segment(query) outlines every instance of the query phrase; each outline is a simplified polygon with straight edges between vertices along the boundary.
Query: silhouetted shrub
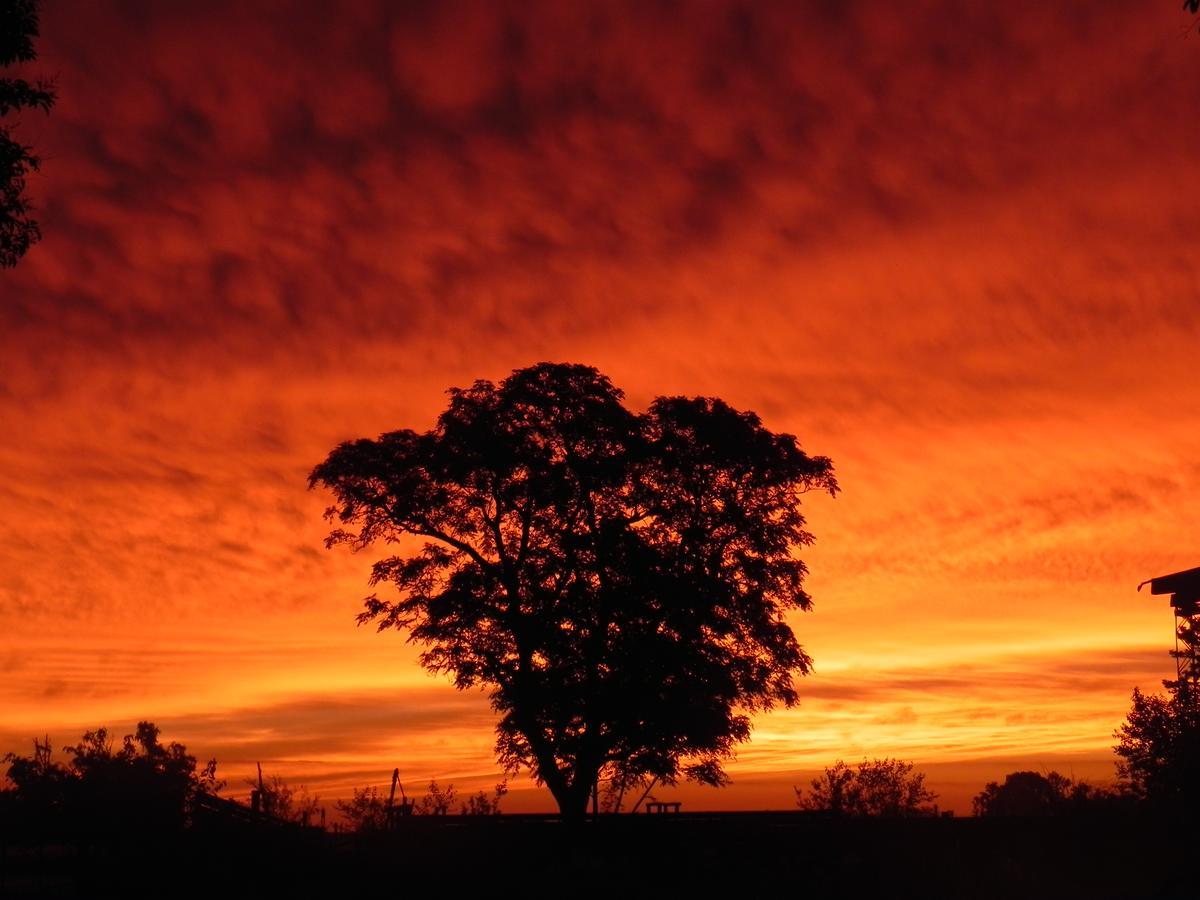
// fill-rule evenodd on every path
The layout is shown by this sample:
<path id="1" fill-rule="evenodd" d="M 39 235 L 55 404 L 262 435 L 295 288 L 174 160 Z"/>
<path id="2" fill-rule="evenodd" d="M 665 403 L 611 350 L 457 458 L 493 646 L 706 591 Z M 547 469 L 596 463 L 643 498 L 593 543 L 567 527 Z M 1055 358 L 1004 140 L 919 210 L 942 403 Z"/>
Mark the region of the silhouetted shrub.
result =
<path id="1" fill-rule="evenodd" d="M 361 833 L 367 833 L 386 830 L 389 820 L 387 803 L 376 787 L 365 787 L 360 789 L 354 789 L 351 800 L 339 800 L 335 802 L 335 807 L 343 817 L 350 830 Z"/>
<path id="2" fill-rule="evenodd" d="M 891 759 L 877 759 L 870 761 L 865 760 L 852 768 L 840 760 L 834 766 L 826 768 L 822 776 L 811 781 L 812 790 L 807 795 L 796 787 L 797 803 L 802 809 L 857 816 L 928 816 L 937 814 L 937 807 L 932 805 L 937 795 L 924 786 L 925 774 L 915 771 L 914 763 Z"/>
<path id="3" fill-rule="evenodd" d="M 276 774 L 264 777 L 260 771 L 258 779 L 245 782 L 253 788 L 252 805 L 256 793 L 258 809 L 265 814 L 281 821 L 304 825 L 311 824 L 320 811 L 319 796 L 309 794 L 305 785 L 293 789 L 283 777 Z"/>
<path id="4" fill-rule="evenodd" d="M 480 790 L 475 794 L 467 797 L 465 801 L 460 805 L 460 812 L 465 815 L 499 815 L 501 799 L 508 793 L 507 781 L 502 781 L 495 786 L 493 794 L 489 796 L 485 791 Z"/>
<path id="5" fill-rule="evenodd" d="M 431 780 L 426 794 L 415 803 L 414 812 L 418 815 L 444 815 L 448 814 L 456 797 L 456 792 L 453 784 L 448 784 L 443 790 L 436 780 Z"/>

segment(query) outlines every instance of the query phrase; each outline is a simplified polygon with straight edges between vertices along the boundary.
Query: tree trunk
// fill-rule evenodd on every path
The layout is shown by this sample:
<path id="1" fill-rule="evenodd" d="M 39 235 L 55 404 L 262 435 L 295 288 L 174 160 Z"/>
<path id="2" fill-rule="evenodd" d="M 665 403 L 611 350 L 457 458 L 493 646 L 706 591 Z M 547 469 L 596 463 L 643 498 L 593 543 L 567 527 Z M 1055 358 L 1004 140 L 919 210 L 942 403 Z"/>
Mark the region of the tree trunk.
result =
<path id="1" fill-rule="evenodd" d="M 551 788 L 551 792 L 559 808 L 560 818 L 565 822 L 575 823 L 584 821 L 587 816 L 587 808 L 591 790 L 586 786 L 573 783 L 559 792 Z"/>

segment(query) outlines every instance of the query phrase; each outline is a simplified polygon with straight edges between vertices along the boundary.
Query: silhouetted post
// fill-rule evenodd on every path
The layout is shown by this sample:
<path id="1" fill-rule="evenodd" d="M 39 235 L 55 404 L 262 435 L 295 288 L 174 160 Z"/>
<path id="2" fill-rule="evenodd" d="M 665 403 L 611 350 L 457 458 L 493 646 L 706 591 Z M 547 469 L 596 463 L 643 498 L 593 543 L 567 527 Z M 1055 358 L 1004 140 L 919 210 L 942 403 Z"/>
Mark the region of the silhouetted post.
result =
<path id="1" fill-rule="evenodd" d="M 268 807 L 270 806 L 269 799 L 264 789 L 263 777 L 261 766 L 261 762 L 257 762 L 258 788 L 252 795 L 252 799 L 256 794 L 258 801 L 256 811 L 268 814 L 272 811 Z"/>
<path id="2" fill-rule="evenodd" d="M 395 767 L 392 776 L 391 785 L 385 815 L 385 820 L 389 831 L 394 827 L 395 819 L 394 801 L 396 789 L 399 779 L 399 772 L 398 767 Z"/>

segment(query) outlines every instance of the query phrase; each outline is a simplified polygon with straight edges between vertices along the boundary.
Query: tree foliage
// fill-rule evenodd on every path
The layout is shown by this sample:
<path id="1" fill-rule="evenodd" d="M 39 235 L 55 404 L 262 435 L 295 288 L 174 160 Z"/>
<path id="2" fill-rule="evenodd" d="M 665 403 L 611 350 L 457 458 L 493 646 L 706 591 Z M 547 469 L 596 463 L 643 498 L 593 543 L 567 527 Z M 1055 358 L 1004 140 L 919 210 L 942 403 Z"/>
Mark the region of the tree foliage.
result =
<path id="1" fill-rule="evenodd" d="M 1055 771 L 1051 771 L 1044 775 L 1033 771 L 1019 771 L 1007 774 L 1003 783 L 989 782 L 972 801 L 973 815 L 987 817 L 1016 816 L 1020 817 L 1060 815 L 1073 813 L 1092 812 L 1121 806 L 1122 798 L 1112 789 L 1095 786 L 1085 781 L 1076 781 Z"/>
<path id="2" fill-rule="evenodd" d="M 309 825 L 320 810 L 319 796 L 310 794 L 304 785 L 294 788 L 281 775 L 273 774 L 260 780 L 250 779 L 245 782 L 258 792 L 260 808 L 262 812 L 282 821 L 305 825 Z"/>
<path id="3" fill-rule="evenodd" d="M 1053 771 L 1045 775 L 1032 771 L 1018 771 L 1007 775 L 1003 783 L 989 782 L 972 802 L 974 816 L 1037 816 L 1055 814 L 1066 804 L 1071 787 L 1071 780 Z"/>
<path id="4" fill-rule="evenodd" d="M 457 794 L 453 784 L 449 784 L 443 789 L 434 778 L 429 784 L 426 794 L 414 803 L 414 811 L 415 815 L 447 815 L 451 810 Z"/>
<path id="5" fill-rule="evenodd" d="M 56 99 L 52 86 L 48 81 L 30 82 L 23 78 L 3 76 L 0 80 L 0 267 L 12 267 L 41 236 L 37 221 L 31 217 L 32 205 L 25 195 L 27 176 L 40 167 L 39 157 L 13 137 L 12 125 L 2 120 L 24 109 L 36 109 L 47 113 Z M 7 0 L 0 4 L 0 66 L 5 67 L 37 59 L 33 41 L 39 34 L 38 0 Z"/>
<path id="6" fill-rule="evenodd" d="M 508 793 L 507 780 L 497 783 L 491 795 L 482 790 L 468 796 L 460 806 L 460 812 L 464 815 L 499 815 L 501 811 L 500 807 L 502 798 Z"/>
<path id="7" fill-rule="evenodd" d="M 377 787 L 366 787 L 354 790 L 349 801 L 338 800 L 335 804 L 350 830 L 360 833 L 367 833 L 387 830 L 391 825 L 391 818 L 399 809 L 399 805 L 389 812 L 388 802 Z M 453 810 L 457 792 L 452 783 L 443 788 L 433 779 L 424 796 L 412 804 L 411 811 L 417 815 L 449 815 Z M 508 792 L 507 781 L 502 781 L 496 785 L 492 794 L 482 790 L 468 796 L 458 805 L 457 810 L 461 815 L 500 815 L 501 800 Z"/>
<path id="8" fill-rule="evenodd" d="M 925 774 L 915 771 L 914 763 L 893 759 L 862 760 L 854 769 L 839 759 L 833 767 L 827 767 L 821 777 L 811 780 L 811 791 L 807 794 L 796 787 L 797 803 L 803 810 L 824 811 L 842 815 L 904 817 L 935 815 L 938 809 L 932 805 L 938 796 L 924 786 Z"/>
<path id="9" fill-rule="evenodd" d="M 1200 800 L 1200 692 L 1182 682 L 1170 688 L 1166 695 L 1148 695 L 1134 688 L 1131 707 L 1125 721 L 1113 735 L 1119 740 L 1113 750 L 1121 758 L 1117 765 L 1118 775 L 1123 787 L 1138 799 L 1172 809 L 1194 808 Z"/>
<path id="10" fill-rule="evenodd" d="M 353 789 L 351 800 L 337 800 L 334 805 L 346 822 L 350 830 L 360 833 L 370 833 L 386 830 L 388 826 L 388 811 L 386 801 L 375 786 Z"/>
<path id="11" fill-rule="evenodd" d="M 829 459 L 805 455 L 792 435 L 770 432 L 756 416 L 713 398 L 660 397 L 641 415 L 624 408 L 621 391 L 593 367 L 545 363 L 515 371 L 498 385 L 486 380 L 450 392 L 450 403 L 431 432 L 403 430 L 341 444 L 311 473 L 310 484 L 327 486 L 337 498 L 327 515 L 339 523 L 327 544 L 396 545 L 403 551 L 374 563 L 371 583 L 395 585 L 397 597 L 369 596 L 358 621 L 406 629 L 428 670 L 449 674 L 459 688 L 485 687 L 499 714 L 497 754 L 509 772 L 527 767 L 548 786 L 564 814 L 581 816 L 600 774 L 650 775 L 669 782 L 683 774 L 713 785 L 724 781 L 722 763 L 751 732 L 748 713 L 797 700 L 793 677 L 807 673 L 810 662 L 785 620 L 788 613 L 811 606 L 802 586 L 806 566 L 793 552 L 812 540 L 798 506 L 803 492 L 837 490 Z"/>
<path id="12" fill-rule="evenodd" d="M 215 794 L 224 785 L 217 778 L 215 759 L 198 769 L 196 759 L 177 741 L 164 746 L 159 739 L 160 729 L 152 723 L 142 721 L 133 735 L 126 735 L 118 748 L 110 739 L 106 727 L 86 732 L 78 744 L 64 748 L 67 758 L 65 764 L 53 761 L 49 739 L 34 742 L 34 753 L 27 757 L 11 753 L 5 756 L 11 799 L 20 813 L 49 827 L 116 833 L 151 833 L 177 829 L 187 823 L 192 801 L 199 794 Z"/>

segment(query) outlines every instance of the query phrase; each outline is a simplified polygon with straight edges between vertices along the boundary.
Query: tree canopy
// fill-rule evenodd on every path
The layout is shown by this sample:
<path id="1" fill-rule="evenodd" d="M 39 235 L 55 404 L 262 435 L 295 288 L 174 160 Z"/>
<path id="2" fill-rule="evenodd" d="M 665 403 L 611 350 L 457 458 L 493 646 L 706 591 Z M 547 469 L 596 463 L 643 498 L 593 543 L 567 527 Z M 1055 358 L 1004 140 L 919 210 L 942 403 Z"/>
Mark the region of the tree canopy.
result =
<path id="1" fill-rule="evenodd" d="M 1193 809 L 1200 800 L 1200 695 L 1195 686 L 1184 682 L 1173 682 L 1166 695 L 1144 694 L 1138 687 L 1133 690 L 1131 708 L 1126 719 L 1114 734 L 1118 741 L 1113 751 L 1121 758 L 1117 765 L 1118 775 L 1123 787 L 1136 798 L 1170 809 Z"/>
<path id="2" fill-rule="evenodd" d="M 431 431 L 401 430 L 341 444 L 311 473 L 309 484 L 329 487 L 337 499 L 326 515 L 337 523 L 327 544 L 394 545 L 403 551 L 374 562 L 371 583 L 395 585 L 396 596 L 370 595 L 358 620 L 407 630 L 425 668 L 450 675 L 458 688 L 484 687 L 499 714 L 497 754 L 509 772 L 527 768 L 550 789 L 564 815 L 581 815 L 600 775 L 674 780 L 682 774 L 712 785 L 725 781 L 722 763 L 750 733 L 749 713 L 797 702 L 794 680 L 811 666 L 785 617 L 812 604 L 802 586 L 806 568 L 794 552 L 812 541 L 799 507 L 804 492 L 838 490 L 829 459 L 804 454 L 793 435 L 771 432 L 752 412 L 741 412 L 714 398 L 659 397 L 640 415 L 624 408 L 622 392 L 593 367 L 544 363 L 515 371 L 498 384 L 485 380 L 449 392 L 450 402 Z"/>
<path id="3" fill-rule="evenodd" d="M 198 794 L 215 794 L 223 785 L 216 777 L 215 759 L 200 767 L 184 746 L 176 742 L 165 745 L 159 740 L 160 729 L 151 722 L 139 722 L 135 734 L 126 735 L 118 747 L 111 741 L 106 727 L 86 732 L 78 744 L 64 748 L 68 758 L 65 764 L 53 761 L 50 741 L 35 741 L 31 757 L 9 753 L 4 759 L 11 788 L 5 794 L 22 820 L 42 829 L 115 834 L 154 834 L 182 828 L 190 814 L 192 802 Z"/>
<path id="4" fill-rule="evenodd" d="M 13 137 L 11 124 L 0 122 L 0 267 L 12 267 L 42 236 L 37 221 L 31 217 L 32 206 L 25 193 L 27 175 L 40 167 L 39 157 Z M 33 41 L 39 34 L 38 0 L 8 0 L 0 5 L 0 66 L 5 67 L 37 59 Z M 30 82 L 23 78 L 1 77 L 0 81 L 0 121 L 23 109 L 48 111 L 55 101 L 52 85 L 45 81 Z"/>
<path id="5" fill-rule="evenodd" d="M 854 769 L 841 760 L 824 770 L 822 776 L 811 781 L 811 791 L 807 794 L 796 788 L 797 803 L 802 809 L 854 816 L 876 816 L 903 817 L 935 815 L 937 811 L 933 803 L 938 796 L 924 785 L 925 774 L 915 771 L 914 763 L 893 759 L 862 760 Z"/>
<path id="6" fill-rule="evenodd" d="M 320 798 L 309 793 L 306 786 L 292 787 L 285 778 L 277 774 L 264 777 L 260 769 L 258 779 L 249 779 L 244 783 L 254 789 L 250 800 L 263 813 L 280 821 L 305 825 L 309 825 L 320 812 Z"/>
<path id="7" fill-rule="evenodd" d="M 1074 784 L 1070 778 L 1053 771 L 1045 775 L 1032 771 L 1020 771 L 1007 774 L 1003 783 L 988 782 L 983 790 L 972 801 L 974 816 L 1041 816 L 1057 814 L 1066 810 L 1073 796 L 1088 788 L 1084 783 Z"/>

